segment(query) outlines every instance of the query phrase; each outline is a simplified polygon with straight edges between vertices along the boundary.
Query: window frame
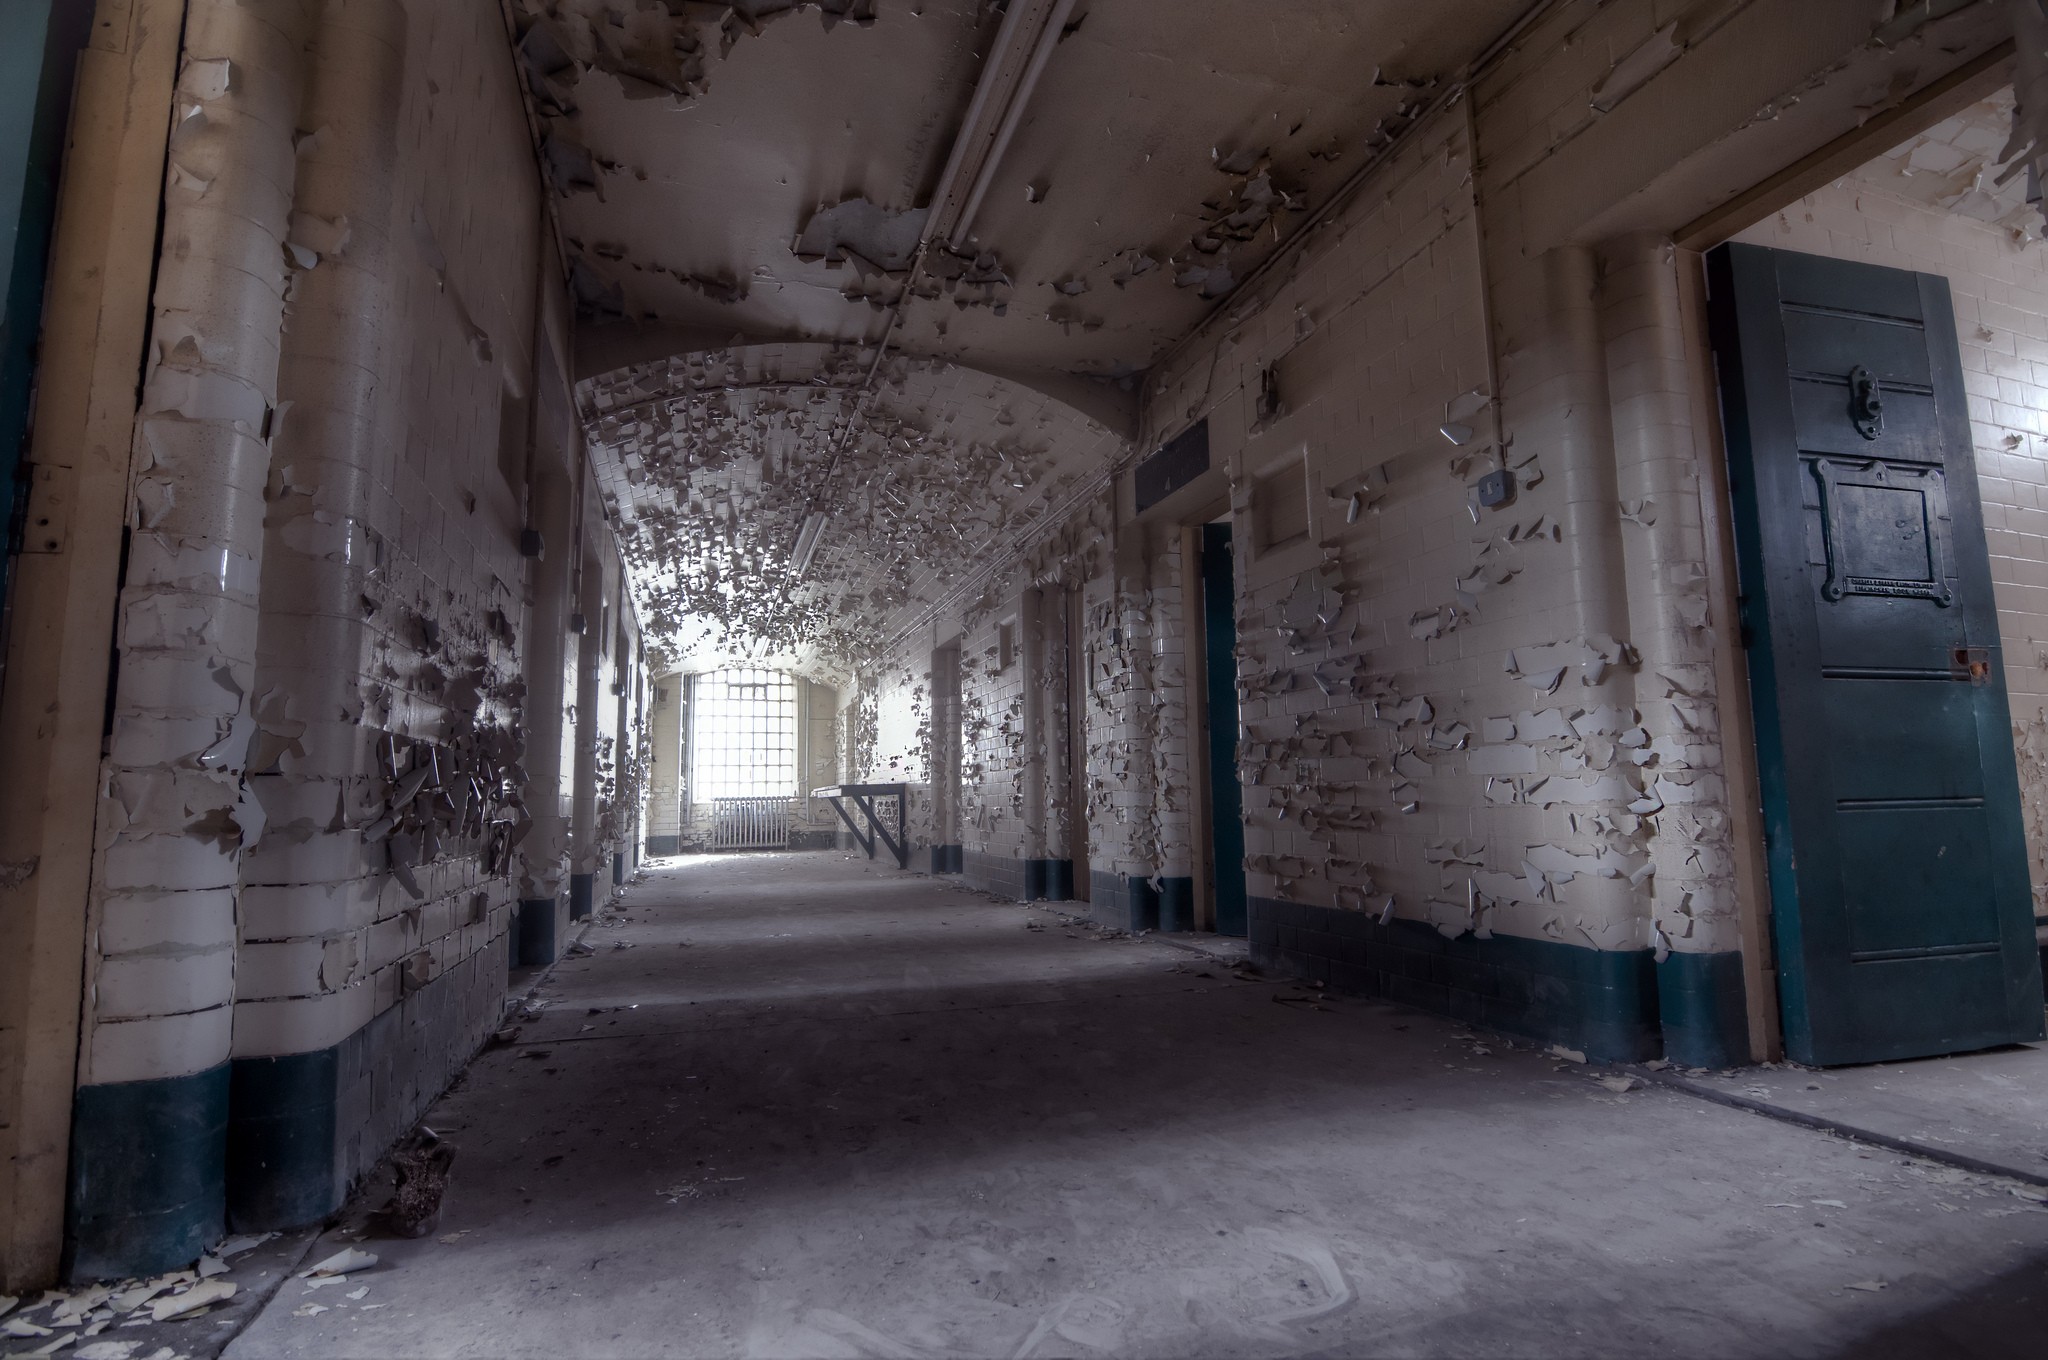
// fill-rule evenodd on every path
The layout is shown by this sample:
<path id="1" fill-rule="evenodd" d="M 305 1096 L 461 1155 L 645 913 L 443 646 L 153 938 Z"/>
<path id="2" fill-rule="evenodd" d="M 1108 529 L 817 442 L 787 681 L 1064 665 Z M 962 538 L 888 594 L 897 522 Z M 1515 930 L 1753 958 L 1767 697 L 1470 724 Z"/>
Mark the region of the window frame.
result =
<path id="1" fill-rule="evenodd" d="M 796 798 L 799 769 L 797 682 L 789 673 L 758 667 L 732 667 L 691 676 L 688 716 L 690 798 L 699 804 L 733 797 Z"/>

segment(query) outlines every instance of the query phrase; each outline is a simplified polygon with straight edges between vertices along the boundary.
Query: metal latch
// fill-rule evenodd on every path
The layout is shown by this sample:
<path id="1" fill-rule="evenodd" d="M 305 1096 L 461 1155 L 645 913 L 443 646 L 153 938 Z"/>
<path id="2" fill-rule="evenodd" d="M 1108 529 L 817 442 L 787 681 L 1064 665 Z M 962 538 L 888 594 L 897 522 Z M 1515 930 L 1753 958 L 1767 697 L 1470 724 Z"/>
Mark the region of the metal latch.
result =
<path id="1" fill-rule="evenodd" d="M 1850 414 L 1857 430 L 1867 440 L 1876 440 L 1883 430 L 1883 401 L 1877 378 L 1860 364 L 1849 373 L 1850 400 Z"/>
<path id="2" fill-rule="evenodd" d="M 1990 655 L 1987 647 L 1965 647 L 1952 649 L 1952 676 L 1958 680 L 1964 680 L 1973 685 L 1987 685 L 1991 677 Z"/>

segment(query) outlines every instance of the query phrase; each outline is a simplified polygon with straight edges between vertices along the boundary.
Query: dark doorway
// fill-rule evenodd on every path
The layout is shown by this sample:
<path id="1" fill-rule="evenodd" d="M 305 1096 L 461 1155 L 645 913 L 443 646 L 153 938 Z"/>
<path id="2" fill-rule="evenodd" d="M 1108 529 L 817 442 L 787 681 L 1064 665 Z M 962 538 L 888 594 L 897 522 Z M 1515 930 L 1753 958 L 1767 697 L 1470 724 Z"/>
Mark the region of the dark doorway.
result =
<path id="1" fill-rule="evenodd" d="M 931 663 L 932 707 L 931 729 L 932 763 L 930 774 L 933 804 L 931 871 L 938 874 L 961 873 L 965 869 L 961 831 L 962 771 L 964 738 L 961 693 L 961 649 L 957 639 L 934 650 Z"/>
<path id="2" fill-rule="evenodd" d="M 1090 839 L 1088 821 L 1088 754 L 1086 736 L 1087 659 L 1082 591 L 1078 585 L 1065 591 L 1064 602 L 1066 688 L 1065 727 L 1067 789 L 1063 790 L 1068 809 L 1068 848 L 1071 861 L 1072 901 L 1091 901 Z"/>
<path id="3" fill-rule="evenodd" d="M 1226 523 L 1203 525 L 1201 543 L 1204 668 L 1207 698 L 1205 731 L 1209 793 L 1210 880 L 1214 896 L 1214 928 L 1219 935 L 1244 936 L 1248 932 L 1242 801 L 1236 754 L 1239 737 L 1232 528 Z"/>
<path id="4" fill-rule="evenodd" d="M 1786 1048 L 1801 1063 L 1842 1064 L 1957 1052 L 2043 1036 L 2043 1018 L 2022 820 L 1996 615 L 1949 286 L 1939 277 L 1738 244 L 1709 257 L 1713 334 L 1724 404 Z"/>

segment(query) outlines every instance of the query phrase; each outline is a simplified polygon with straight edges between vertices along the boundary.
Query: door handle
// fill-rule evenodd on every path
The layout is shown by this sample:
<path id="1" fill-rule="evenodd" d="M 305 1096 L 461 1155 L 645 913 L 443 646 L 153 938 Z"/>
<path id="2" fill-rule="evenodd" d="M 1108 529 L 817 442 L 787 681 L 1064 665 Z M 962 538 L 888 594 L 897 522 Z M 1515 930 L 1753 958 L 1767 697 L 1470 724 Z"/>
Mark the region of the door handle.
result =
<path id="1" fill-rule="evenodd" d="M 1877 378 L 1860 364 L 1849 373 L 1850 403 L 1850 415 L 1857 431 L 1867 440 L 1876 440 L 1883 430 L 1883 399 Z"/>

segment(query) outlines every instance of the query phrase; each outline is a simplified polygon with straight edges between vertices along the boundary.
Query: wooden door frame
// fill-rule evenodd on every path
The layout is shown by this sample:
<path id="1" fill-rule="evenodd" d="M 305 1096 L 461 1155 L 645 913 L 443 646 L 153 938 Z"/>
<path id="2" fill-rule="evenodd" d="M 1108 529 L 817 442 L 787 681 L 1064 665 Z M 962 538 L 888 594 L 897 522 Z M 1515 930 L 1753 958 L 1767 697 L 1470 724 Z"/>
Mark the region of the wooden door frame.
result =
<path id="1" fill-rule="evenodd" d="M 1743 644 L 1729 468 L 1709 326 L 1704 254 L 1680 249 L 1676 257 L 1682 318 L 1686 335 L 1703 543 L 1705 548 L 1710 629 L 1717 643 L 1713 658 L 1717 712 L 1733 837 L 1736 906 L 1751 1060 L 1774 1062 L 1784 1055 L 1762 806 L 1762 789 L 1747 655 Z"/>

